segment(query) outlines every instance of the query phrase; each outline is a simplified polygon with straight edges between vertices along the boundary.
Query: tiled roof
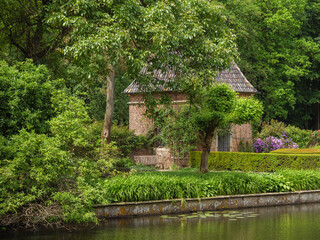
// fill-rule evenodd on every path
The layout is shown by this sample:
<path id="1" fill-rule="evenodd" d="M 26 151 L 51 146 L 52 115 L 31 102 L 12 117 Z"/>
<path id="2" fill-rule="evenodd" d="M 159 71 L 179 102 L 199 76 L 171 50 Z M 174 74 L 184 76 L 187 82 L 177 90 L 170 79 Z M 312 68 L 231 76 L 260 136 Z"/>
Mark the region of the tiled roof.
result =
<path id="1" fill-rule="evenodd" d="M 247 93 L 256 93 L 257 91 L 246 78 L 243 74 L 238 66 L 234 62 L 230 69 L 225 70 L 218 74 L 216 81 L 218 82 L 225 83 L 230 85 L 234 91 L 238 92 Z M 175 72 L 171 70 L 164 72 L 160 70 L 155 70 L 153 73 L 153 78 L 164 81 L 164 84 L 159 84 L 155 86 L 150 86 L 151 89 L 158 92 L 160 91 L 164 91 L 168 92 L 173 91 L 170 87 L 166 87 L 165 83 L 175 79 Z M 140 85 L 137 81 L 133 81 L 123 92 L 128 94 L 133 93 L 139 93 L 144 92 L 146 88 Z M 145 73 L 147 68 L 141 69 L 141 73 Z"/>

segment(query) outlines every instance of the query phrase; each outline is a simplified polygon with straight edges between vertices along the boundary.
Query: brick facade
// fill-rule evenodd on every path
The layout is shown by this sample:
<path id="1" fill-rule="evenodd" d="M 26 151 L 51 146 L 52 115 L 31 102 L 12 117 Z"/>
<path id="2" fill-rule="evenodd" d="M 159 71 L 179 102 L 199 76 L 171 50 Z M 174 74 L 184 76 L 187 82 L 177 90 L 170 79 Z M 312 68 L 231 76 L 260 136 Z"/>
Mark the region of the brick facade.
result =
<path id="1" fill-rule="evenodd" d="M 153 125 L 153 121 L 145 116 L 146 108 L 144 104 L 144 98 L 142 94 L 130 94 L 129 99 L 129 128 L 130 130 L 134 130 L 136 135 L 146 135 Z M 186 95 L 181 93 L 168 93 L 167 95 L 171 98 L 174 110 L 176 108 L 177 108 L 186 102 Z M 160 97 L 159 93 L 158 95 L 155 95 L 156 99 Z"/>

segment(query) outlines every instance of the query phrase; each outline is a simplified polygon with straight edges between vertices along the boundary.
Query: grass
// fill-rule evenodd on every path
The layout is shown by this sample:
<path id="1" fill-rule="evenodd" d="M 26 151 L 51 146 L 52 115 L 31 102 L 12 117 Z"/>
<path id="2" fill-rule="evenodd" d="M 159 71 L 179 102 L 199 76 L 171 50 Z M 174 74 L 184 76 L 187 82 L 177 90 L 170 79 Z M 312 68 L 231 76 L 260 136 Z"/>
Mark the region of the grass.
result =
<path id="1" fill-rule="evenodd" d="M 186 170 L 166 172 L 146 172 L 138 173 L 124 177 L 120 176 L 105 180 L 99 183 L 101 187 L 100 197 L 107 199 L 111 202 L 128 202 L 185 198 L 192 198 L 211 197 L 221 195 L 246 194 L 254 193 L 277 192 L 284 192 L 302 190 L 320 189 L 320 171 L 314 170 L 285 170 L 273 173 L 259 173 L 237 172 L 211 172 L 204 174 L 199 173 L 191 169 Z"/>

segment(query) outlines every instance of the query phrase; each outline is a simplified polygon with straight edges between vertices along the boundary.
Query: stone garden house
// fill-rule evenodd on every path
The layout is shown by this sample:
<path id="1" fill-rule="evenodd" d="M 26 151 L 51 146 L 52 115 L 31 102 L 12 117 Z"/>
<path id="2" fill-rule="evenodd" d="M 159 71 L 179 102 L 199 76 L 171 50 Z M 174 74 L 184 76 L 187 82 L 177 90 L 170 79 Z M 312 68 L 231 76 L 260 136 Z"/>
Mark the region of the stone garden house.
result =
<path id="1" fill-rule="evenodd" d="M 152 128 L 153 124 L 152 120 L 147 118 L 145 115 L 146 108 L 144 104 L 144 89 L 138 82 L 134 81 L 123 91 L 129 95 L 129 129 L 134 131 L 136 135 L 145 135 Z M 217 135 L 212 142 L 211 151 L 239 151 L 240 142 L 252 142 L 252 129 L 250 124 L 244 124 L 240 125 L 233 125 L 229 134 L 222 136 Z M 233 90 L 239 93 L 239 97 L 249 97 L 255 94 L 257 91 L 245 77 L 237 65 L 234 62 L 230 68 L 218 74 L 216 81 L 219 82 L 229 84 Z M 170 150 L 162 147 L 154 148 L 154 153 L 152 154 L 141 153 L 134 156 L 134 160 L 137 162 L 149 165 L 156 165 L 161 168 L 169 168 L 173 162 L 178 165 L 185 165 L 187 161 L 176 158 L 170 154 Z M 178 109 L 179 105 L 188 103 L 186 95 L 180 92 L 174 91 L 170 88 L 165 88 L 160 86 L 157 90 L 168 95 L 172 100 L 173 107 Z M 166 82 L 174 80 L 176 74 L 172 71 L 162 72 L 161 70 L 153 71 L 153 77 Z"/>

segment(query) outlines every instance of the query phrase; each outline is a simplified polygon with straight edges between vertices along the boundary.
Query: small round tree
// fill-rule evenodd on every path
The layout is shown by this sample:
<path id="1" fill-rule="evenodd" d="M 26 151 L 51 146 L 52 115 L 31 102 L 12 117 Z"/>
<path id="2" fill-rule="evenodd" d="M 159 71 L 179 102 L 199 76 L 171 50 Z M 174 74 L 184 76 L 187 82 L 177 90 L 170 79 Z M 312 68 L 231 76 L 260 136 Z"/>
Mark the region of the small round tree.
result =
<path id="1" fill-rule="evenodd" d="M 230 86 L 223 84 L 213 84 L 207 87 L 203 87 L 199 90 L 187 93 L 192 101 L 189 101 L 189 104 L 183 107 L 178 111 L 174 112 L 165 122 L 162 134 L 164 140 L 173 151 L 180 153 L 187 153 L 192 147 L 199 146 L 202 152 L 200 170 L 202 172 L 208 172 L 208 158 L 212 141 L 217 130 L 226 130 L 230 128 L 231 123 L 237 124 L 250 123 L 255 123 L 259 122 L 263 112 L 261 103 L 254 98 L 238 97 L 237 93 L 232 90 Z"/>

